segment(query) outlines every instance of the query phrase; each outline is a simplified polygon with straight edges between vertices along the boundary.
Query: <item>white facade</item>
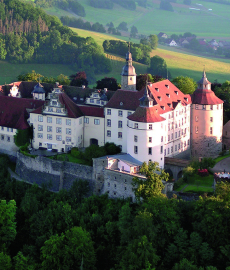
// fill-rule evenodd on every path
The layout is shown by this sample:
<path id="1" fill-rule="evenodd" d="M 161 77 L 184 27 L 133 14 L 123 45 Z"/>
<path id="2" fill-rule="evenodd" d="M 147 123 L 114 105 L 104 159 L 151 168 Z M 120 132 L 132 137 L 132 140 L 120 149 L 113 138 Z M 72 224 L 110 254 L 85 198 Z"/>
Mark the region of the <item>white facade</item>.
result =
<path id="1" fill-rule="evenodd" d="M 18 150 L 18 147 L 15 145 L 14 140 L 14 135 L 16 135 L 17 129 L 1 126 L 0 127 L 0 135 L 1 149 L 6 151 L 7 152 L 14 152 Z"/>

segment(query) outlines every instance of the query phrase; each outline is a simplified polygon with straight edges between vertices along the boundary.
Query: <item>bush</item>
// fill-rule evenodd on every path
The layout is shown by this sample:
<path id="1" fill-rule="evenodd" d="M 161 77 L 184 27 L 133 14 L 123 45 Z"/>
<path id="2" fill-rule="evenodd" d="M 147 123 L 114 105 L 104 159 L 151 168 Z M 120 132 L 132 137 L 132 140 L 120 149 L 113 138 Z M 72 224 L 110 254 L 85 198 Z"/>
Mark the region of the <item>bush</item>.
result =
<path id="1" fill-rule="evenodd" d="M 174 184 L 174 190 L 179 188 L 180 186 L 184 184 L 184 182 L 183 178 L 179 178 Z"/>
<path id="2" fill-rule="evenodd" d="M 71 154 L 73 157 L 77 157 L 75 156 L 77 155 L 79 151 L 78 147 L 73 147 L 71 150 Z"/>
<path id="3" fill-rule="evenodd" d="M 112 155 L 120 153 L 121 151 L 120 147 L 113 143 L 109 143 L 107 142 L 104 147 L 105 150 L 107 155 Z"/>
<path id="4" fill-rule="evenodd" d="M 220 156 L 224 156 L 226 154 L 226 150 L 224 150 L 219 153 Z"/>

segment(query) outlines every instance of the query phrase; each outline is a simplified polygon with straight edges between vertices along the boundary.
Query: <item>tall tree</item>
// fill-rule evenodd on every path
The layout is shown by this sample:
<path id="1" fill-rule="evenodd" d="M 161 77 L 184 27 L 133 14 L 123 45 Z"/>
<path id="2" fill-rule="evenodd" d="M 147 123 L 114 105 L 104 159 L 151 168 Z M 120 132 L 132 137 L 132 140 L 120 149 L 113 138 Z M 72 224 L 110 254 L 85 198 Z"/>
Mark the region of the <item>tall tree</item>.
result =
<path id="1" fill-rule="evenodd" d="M 149 201 L 155 197 L 165 197 L 165 195 L 161 193 L 164 188 L 164 183 L 163 185 L 162 181 L 168 181 L 169 175 L 159 168 L 159 164 L 156 162 L 149 161 L 149 163 L 148 164 L 144 162 L 140 170 L 141 174 L 146 177 L 146 179 L 135 177 L 133 178 L 133 182 L 132 184 L 134 188 L 133 189 L 136 197 L 138 201 L 144 200 L 145 201 Z"/>
<path id="2" fill-rule="evenodd" d="M 76 74 L 70 75 L 71 82 L 70 83 L 71 86 L 76 86 L 81 87 L 83 84 L 86 88 L 88 86 L 88 82 L 86 74 L 84 71 L 80 71 L 82 72 L 77 72 Z"/>
<path id="3" fill-rule="evenodd" d="M 175 84 L 175 86 L 181 90 L 184 94 L 191 94 L 196 90 L 197 86 L 197 84 L 193 79 L 186 76 L 187 77 L 181 76 L 179 76 L 175 78 L 172 81 L 173 84 Z"/>
<path id="4" fill-rule="evenodd" d="M 138 32 L 137 28 L 135 27 L 137 26 L 132 26 L 131 29 L 130 33 L 130 37 L 131 37 L 135 38 Z"/>
<path id="5" fill-rule="evenodd" d="M 158 55 L 154 55 L 156 56 L 151 57 L 150 62 L 150 66 L 148 70 L 148 72 L 152 74 L 161 76 L 165 78 L 170 78 L 170 73 L 167 69 L 167 65 L 165 60 L 159 56 Z"/>

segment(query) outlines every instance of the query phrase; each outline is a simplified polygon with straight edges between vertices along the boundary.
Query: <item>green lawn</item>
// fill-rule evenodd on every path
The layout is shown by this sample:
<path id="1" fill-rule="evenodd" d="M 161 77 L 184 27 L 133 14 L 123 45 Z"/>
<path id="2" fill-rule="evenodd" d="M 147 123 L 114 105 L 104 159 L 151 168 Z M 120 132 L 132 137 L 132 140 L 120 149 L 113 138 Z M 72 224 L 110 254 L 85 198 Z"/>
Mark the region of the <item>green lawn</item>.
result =
<path id="1" fill-rule="evenodd" d="M 211 187 L 203 187 L 192 185 L 190 185 L 186 187 L 183 191 L 184 192 L 190 192 L 199 193 L 203 193 L 201 192 L 206 193 L 213 192 L 213 188 Z"/>
<path id="2" fill-rule="evenodd" d="M 217 157 L 215 160 L 216 162 L 217 163 L 222 160 L 228 157 L 230 157 L 230 154 L 225 154 L 227 155 Z"/>

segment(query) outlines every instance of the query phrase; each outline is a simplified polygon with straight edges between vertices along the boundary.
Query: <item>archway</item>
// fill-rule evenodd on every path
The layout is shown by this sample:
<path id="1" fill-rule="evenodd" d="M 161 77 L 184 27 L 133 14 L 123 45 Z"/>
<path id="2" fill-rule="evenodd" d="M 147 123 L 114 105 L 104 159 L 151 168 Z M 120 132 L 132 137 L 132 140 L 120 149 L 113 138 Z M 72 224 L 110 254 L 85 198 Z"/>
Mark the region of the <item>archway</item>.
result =
<path id="1" fill-rule="evenodd" d="M 173 173 L 171 169 L 169 168 L 164 171 L 169 174 L 169 178 L 171 181 L 174 177 L 173 178 Z"/>
<path id="2" fill-rule="evenodd" d="M 182 178 L 183 174 L 183 171 L 182 170 L 178 172 L 177 176 L 177 180 L 180 180 L 178 179 Z"/>
<path id="3" fill-rule="evenodd" d="M 91 138 L 90 141 L 90 145 L 98 145 L 98 140 L 94 138 Z"/>

